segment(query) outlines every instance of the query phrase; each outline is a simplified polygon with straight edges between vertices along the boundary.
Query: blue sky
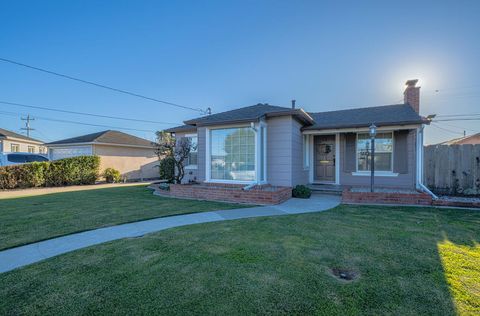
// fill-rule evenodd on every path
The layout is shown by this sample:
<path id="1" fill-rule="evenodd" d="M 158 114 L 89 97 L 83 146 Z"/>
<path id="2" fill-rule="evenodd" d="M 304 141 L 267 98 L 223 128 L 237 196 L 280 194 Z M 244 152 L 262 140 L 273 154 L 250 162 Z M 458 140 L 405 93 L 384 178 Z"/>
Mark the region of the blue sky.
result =
<path id="1" fill-rule="evenodd" d="M 456 114 L 480 113 L 480 36 L 479 1 L 367 1 L 363 2 L 283 1 L 4 1 L 0 2 L 0 57 L 10 59 L 180 104 L 203 108 L 211 107 L 215 113 L 260 102 L 288 106 L 293 98 L 308 111 L 322 111 L 397 103 L 402 99 L 403 85 L 406 79 L 419 78 L 422 87 L 421 114 Z M 127 96 L 0 62 L 0 100 L 70 110 L 177 123 L 199 115 L 195 112 Z M 22 124 L 17 114 L 30 114 L 35 117 L 33 136 L 48 141 L 99 131 L 106 128 L 47 121 L 40 118 L 49 118 L 153 131 L 170 126 L 77 116 L 0 104 L 0 127 L 18 132 Z M 437 123 L 447 131 L 434 127 L 427 127 L 427 142 L 431 143 L 459 136 L 465 128 L 469 134 L 480 130 L 480 120 Z M 152 140 L 153 132 L 130 132 Z"/>

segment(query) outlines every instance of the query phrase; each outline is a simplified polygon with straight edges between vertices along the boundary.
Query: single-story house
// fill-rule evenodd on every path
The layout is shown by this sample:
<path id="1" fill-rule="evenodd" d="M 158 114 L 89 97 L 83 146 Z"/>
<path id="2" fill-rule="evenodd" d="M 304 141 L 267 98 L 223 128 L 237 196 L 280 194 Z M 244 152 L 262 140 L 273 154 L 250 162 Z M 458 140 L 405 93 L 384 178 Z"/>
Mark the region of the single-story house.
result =
<path id="1" fill-rule="evenodd" d="M 462 138 L 457 138 L 442 142 L 436 145 L 468 145 L 466 144 L 475 145 L 480 144 L 480 133 L 477 133 L 472 135 L 461 137 Z"/>
<path id="2" fill-rule="evenodd" d="M 185 125 L 167 129 L 166 132 L 174 133 L 176 137 L 187 137 L 197 144 L 196 150 L 191 156 L 184 181 L 193 180 L 206 183 L 261 184 L 292 187 L 301 184 L 333 184 L 345 186 L 368 186 L 370 182 L 370 147 L 369 126 L 374 123 L 378 128 L 375 143 L 375 182 L 377 186 L 414 189 L 425 189 L 422 183 L 423 153 L 423 127 L 430 122 L 419 114 L 420 104 L 420 87 L 416 86 L 418 80 L 408 80 L 404 93 L 404 103 L 399 104 L 325 112 L 308 112 L 301 108 L 296 108 L 293 100 L 291 108 L 264 104 L 259 104 L 201 117 L 185 121 Z"/>
<path id="3" fill-rule="evenodd" d="M 151 179 L 158 178 L 159 174 L 158 165 L 158 159 L 155 153 L 153 145 L 151 141 L 118 131 L 110 130 L 100 132 L 76 137 L 57 141 L 46 144 L 49 150 L 49 157 L 53 160 L 85 155 L 98 155 L 101 159 L 101 163 L 100 170 L 102 171 L 108 168 L 113 168 L 119 170 L 121 174 L 129 180 Z"/>
<path id="4" fill-rule="evenodd" d="M 43 154 L 43 155 L 47 154 L 47 149 L 43 142 L 39 140 L 29 137 L 7 130 L 0 128 L 0 153 L 18 152 L 33 153 Z"/>

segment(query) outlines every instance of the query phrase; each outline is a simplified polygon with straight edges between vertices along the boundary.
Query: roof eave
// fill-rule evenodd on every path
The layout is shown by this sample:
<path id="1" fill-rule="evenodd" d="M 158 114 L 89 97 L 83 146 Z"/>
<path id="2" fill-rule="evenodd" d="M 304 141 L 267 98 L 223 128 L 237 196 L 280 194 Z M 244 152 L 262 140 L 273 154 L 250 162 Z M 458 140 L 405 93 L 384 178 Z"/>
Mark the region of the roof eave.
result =
<path id="1" fill-rule="evenodd" d="M 301 129 L 303 130 L 320 130 L 318 131 L 325 130 L 334 129 L 355 128 L 359 128 L 368 127 L 372 124 L 371 123 L 367 124 L 351 124 L 333 125 L 317 128 L 313 126 L 305 127 Z M 418 120 L 416 121 L 401 121 L 393 122 L 373 123 L 378 127 L 392 126 L 396 126 L 401 125 L 399 126 L 408 125 L 415 125 L 428 124 L 423 120 Z"/>

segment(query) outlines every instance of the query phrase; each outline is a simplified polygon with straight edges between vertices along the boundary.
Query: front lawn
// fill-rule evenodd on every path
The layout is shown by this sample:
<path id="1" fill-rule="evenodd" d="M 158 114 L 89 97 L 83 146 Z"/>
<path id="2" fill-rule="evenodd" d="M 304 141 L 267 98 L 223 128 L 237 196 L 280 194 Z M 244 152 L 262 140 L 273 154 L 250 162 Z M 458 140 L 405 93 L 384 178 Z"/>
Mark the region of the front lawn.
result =
<path id="1" fill-rule="evenodd" d="M 39 196 L 24 197 L 0 200 L 0 249 L 7 248 L 72 233 L 106 226 L 158 217 L 197 212 L 202 212 L 223 209 L 241 208 L 241 205 L 225 203 L 176 199 L 154 196 L 151 190 L 143 186 L 130 186 L 104 189 L 90 190 L 50 194 Z"/>
<path id="2" fill-rule="evenodd" d="M 319 314 L 356 315 L 360 314 L 431 315 L 480 314 L 480 212 L 473 211 L 399 207 L 341 206 L 335 209 L 320 213 L 247 219 L 195 225 L 167 230 L 140 238 L 120 240 L 70 253 L 0 275 L 0 314 L 49 314 L 54 315 L 77 314 L 214 314 L 218 315 L 259 314 Z M 357 276 L 352 282 L 339 279 L 331 274 L 332 269 L 342 269 Z"/>

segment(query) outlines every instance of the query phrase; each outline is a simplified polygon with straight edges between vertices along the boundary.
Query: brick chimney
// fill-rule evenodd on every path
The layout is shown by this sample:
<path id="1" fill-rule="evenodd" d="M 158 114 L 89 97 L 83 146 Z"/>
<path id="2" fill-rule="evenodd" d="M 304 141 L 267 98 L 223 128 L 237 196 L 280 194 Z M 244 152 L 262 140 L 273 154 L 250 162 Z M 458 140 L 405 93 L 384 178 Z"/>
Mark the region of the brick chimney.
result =
<path id="1" fill-rule="evenodd" d="M 409 104 L 417 113 L 419 113 L 420 101 L 420 87 L 415 86 L 417 85 L 418 79 L 414 79 L 410 80 L 406 80 L 406 88 L 404 92 L 404 102 L 405 104 Z"/>

